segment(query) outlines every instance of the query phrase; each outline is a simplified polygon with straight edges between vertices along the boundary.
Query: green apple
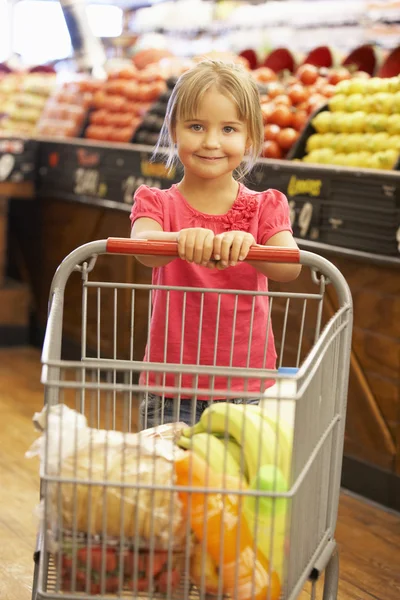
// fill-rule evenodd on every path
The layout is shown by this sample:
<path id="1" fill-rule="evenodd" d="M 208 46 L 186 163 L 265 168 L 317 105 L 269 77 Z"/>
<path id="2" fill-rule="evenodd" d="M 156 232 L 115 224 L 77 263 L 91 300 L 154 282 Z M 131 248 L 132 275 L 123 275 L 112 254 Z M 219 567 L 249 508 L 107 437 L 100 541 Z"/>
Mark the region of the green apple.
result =
<path id="1" fill-rule="evenodd" d="M 376 113 L 370 113 L 366 121 L 365 128 L 366 132 L 373 133 L 384 132 L 388 130 L 389 121 L 390 117 L 389 116 Z"/>
<path id="2" fill-rule="evenodd" d="M 370 163 L 370 168 L 375 168 L 385 170 L 391 170 L 395 165 L 398 159 L 398 153 L 394 150 L 388 150 L 384 151 L 378 152 L 373 155 L 373 160 L 371 159 Z"/>
<path id="3" fill-rule="evenodd" d="M 396 113 L 400 113 L 400 91 L 399 91 L 393 94 L 393 112 Z"/>
<path id="4" fill-rule="evenodd" d="M 335 94 L 330 98 L 328 103 L 329 107 L 330 112 L 344 111 L 347 98 L 347 96 L 343 94 Z"/>
<path id="5" fill-rule="evenodd" d="M 373 94 L 370 98 L 371 103 L 372 107 L 372 112 L 387 114 L 392 114 L 394 111 L 394 95 L 386 92 L 381 92 L 379 93 Z"/>
<path id="6" fill-rule="evenodd" d="M 322 164 L 331 164 L 331 161 L 334 154 L 333 150 L 329 148 L 325 148 L 321 149 L 315 150 L 308 155 L 308 160 L 305 162 L 312 162 Z"/>
<path id="7" fill-rule="evenodd" d="M 312 120 L 312 124 L 318 133 L 328 133 L 331 129 L 331 123 L 333 115 L 328 111 L 321 112 Z"/>
<path id="8" fill-rule="evenodd" d="M 387 145 L 387 149 L 389 149 L 396 150 L 399 154 L 400 152 L 400 135 L 391 135 L 393 136 L 388 136 Z"/>
<path id="9" fill-rule="evenodd" d="M 348 112 L 355 112 L 360 110 L 360 106 L 362 105 L 364 98 L 361 94 L 352 94 L 348 96 L 347 97 L 345 103 L 345 110 Z"/>
<path id="10" fill-rule="evenodd" d="M 338 154 L 334 154 L 332 158 L 332 163 L 333 165 L 344 166 L 346 162 L 346 154 L 342 153 L 336 153 Z"/>
<path id="11" fill-rule="evenodd" d="M 343 80 L 345 81 L 340 81 L 336 86 L 335 91 L 335 95 L 338 94 L 342 94 L 347 95 L 351 93 L 351 80 Z"/>
<path id="12" fill-rule="evenodd" d="M 396 92 L 400 91 L 400 75 L 397 76 L 392 78 L 387 79 L 388 91 L 392 93 L 396 93 Z"/>
<path id="13" fill-rule="evenodd" d="M 400 134 L 400 114 L 392 114 L 394 115 L 390 115 L 387 119 L 387 129 L 388 133 L 392 135 L 396 135 Z"/>
<path id="14" fill-rule="evenodd" d="M 366 83 L 367 91 L 368 94 L 373 94 L 384 91 L 387 91 L 388 87 L 388 86 L 383 78 L 373 77 L 365 81 L 367 82 Z"/>
<path id="15" fill-rule="evenodd" d="M 360 94 L 365 95 L 367 92 L 367 80 L 363 78 L 357 78 L 356 76 L 356 78 L 349 80 L 348 91 L 349 94 Z"/>

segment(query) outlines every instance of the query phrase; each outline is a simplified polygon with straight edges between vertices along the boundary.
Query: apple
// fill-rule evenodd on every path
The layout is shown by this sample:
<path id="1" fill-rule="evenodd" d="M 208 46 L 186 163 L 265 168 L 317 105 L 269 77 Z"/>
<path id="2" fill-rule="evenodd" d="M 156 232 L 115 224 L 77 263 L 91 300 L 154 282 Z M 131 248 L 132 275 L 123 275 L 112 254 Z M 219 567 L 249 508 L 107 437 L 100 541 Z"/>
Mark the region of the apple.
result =
<path id="1" fill-rule="evenodd" d="M 387 119 L 387 131 L 392 135 L 399 135 L 400 133 L 400 114 L 392 114 L 394 115 L 390 115 Z"/>
<path id="2" fill-rule="evenodd" d="M 365 129 L 366 132 L 374 133 L 387 131 L 390 133 L 397 133 L 391 130 L 390 125 L 390 119 L 393 117 L 388 117 L 387 115 L 383 115 L 374 113 L 368 114 L 368 119 L 366 120 Z M 400 131 L 400 115 L 393 115 L 394 117 L 398 117 L 399 121 L 399 133 Z"/>
<path id="3" fill-rule="evenodd" d="M 306 144 L 306 152 L 309 153 L 324 146 L 324 135 L 320 134 L 313 134 L 307 139 Z"/>
<path id="4" fill-rule="evenodd" d="M 398 113 L 400 113 L 400 91 L 399 91 L 393 94 L 393 112 Z"/>
<path id="5" fill-rule="evenodd" d="M 399 153 L 400 153 L 400 135 L 392 135 L 388 137 L 387 144 L 387 148 L 395 150 Z"/>
<path id="6" fill-rule="evenodd" d="M 354 78 L 349 81 L 348 89 L 348 93 L 351 94 L 363 94 L 363 95 L 367 93 L 367 80 L 364 78 Z"/>
<path id="7" fill-rule="evenodd" d="M 336 93 L 339 94 L 349 95 L 351 92 L 350 93 L 351 87 L 351 81 L 345 80 L 344 81 L 340 81 L 336 86 Z"/>
<path id="8" fill-rule="evenodd" d="M 368 120 L 368 116 L 365 112 L 361 111 L 357 111 L 347 115 L 347 119 L 345 123 L 345 127 L 344 131 L 352 133 L 363 133 L 366 129 L 366 124 Z"/>
<path id="9" fill-rule="evenodd" d="M 371 77 L 366 83 L 366 93 L 370 94 L 374 94 L 380 92 L 387 91 L 388 86 L 385 82 L 385 79 L 377 77 Z"/>
<path id="10" fill-rule="evenodd" d="M 332 112 L 341 111 L 342 113 L 345 109 L 346 102 L 347 96 L 343 94 L 336 94 L 328 101 L 329 110 Z"/>
<path id="11" fill-rule="evenodd" d="M 313 162 L 323 164 L 330 164 L 333 158 L 334 154 L 333 150 L 329 148 L 323 148 L 315 150 L 302 159 L 306 162 Z"/>
<path id="12" fill-rule="evenodd" d="M 379 92 L 369 96 L 373 108 L 373 112 L 388 114 L 392 114 L 394 111 L 394 95 L 386 92 Z"/>
<path id="13" fill-rule="evenodd" d="M 334 115 L 327 111 L 323 111 L 318 114 L 312 121 L 313 126 L 318 133 L 326 133 L 331 131 L 332 122 Z"/>
<path id="14" fill-rule="evenodd" d="M 352 94 L 348 95 L 345 101 L 345 111 L 348 112 L 355 112 L 359 110 L 360 106 L 362 103 L 364 98 L 362 94 L 356 93 L 358 94 Z"/>

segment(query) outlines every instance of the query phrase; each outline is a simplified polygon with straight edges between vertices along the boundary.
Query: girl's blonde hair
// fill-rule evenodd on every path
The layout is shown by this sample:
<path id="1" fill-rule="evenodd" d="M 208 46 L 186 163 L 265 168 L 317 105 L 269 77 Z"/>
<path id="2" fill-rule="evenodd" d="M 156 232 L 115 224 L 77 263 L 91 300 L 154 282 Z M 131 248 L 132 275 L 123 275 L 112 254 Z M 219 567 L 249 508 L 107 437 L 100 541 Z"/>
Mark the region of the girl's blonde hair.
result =
<path id="1" fill-rule="evenodd" d="M 214 87 L 221 93 L 227 96 L 236 104 L 239 118 L 247 124 L 248 136 L 251 143 L 248 160 L 242 163 L 237 170 L 237 175 L 240 180 L 249 173 L 260 155 L 264 139 L 264 134 L 259 92 L 256 83 L 250 75 L 241 65 L 214 60 L 204 60 L 180 76 L 169 98 L 164 121 L 154 153 L 158 155 L 163 147 L 169 149 L 166 165 L 169 170 L 178 160 L 175 150 L 173 133 L 178 120 L 187 120 L 196 117 L 197 111 L 204 95 L 210 88 Z"/>

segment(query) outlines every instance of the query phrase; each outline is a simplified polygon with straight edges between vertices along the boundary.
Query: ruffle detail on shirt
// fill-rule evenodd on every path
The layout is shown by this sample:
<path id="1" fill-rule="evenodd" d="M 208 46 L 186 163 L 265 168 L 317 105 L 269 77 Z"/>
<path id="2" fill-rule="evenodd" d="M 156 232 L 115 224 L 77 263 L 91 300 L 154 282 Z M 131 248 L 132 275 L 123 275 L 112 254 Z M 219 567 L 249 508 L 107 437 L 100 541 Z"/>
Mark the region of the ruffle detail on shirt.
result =
<path id="1" fill-rule="evenodd" d="M 252 194 L 241 193 L 228 213 L 224 215 L 209 215 L 198 213 L 193 214 L 192 220 L 198 227 L 200 222 L 201 225 L 207 228 L 211 222 L 217 222 L 222 226 L 225 231 L 248 231 L 250 227 L 250 223 L 257 211 L 258 207 L 258 202 L 256 196 Z"/>

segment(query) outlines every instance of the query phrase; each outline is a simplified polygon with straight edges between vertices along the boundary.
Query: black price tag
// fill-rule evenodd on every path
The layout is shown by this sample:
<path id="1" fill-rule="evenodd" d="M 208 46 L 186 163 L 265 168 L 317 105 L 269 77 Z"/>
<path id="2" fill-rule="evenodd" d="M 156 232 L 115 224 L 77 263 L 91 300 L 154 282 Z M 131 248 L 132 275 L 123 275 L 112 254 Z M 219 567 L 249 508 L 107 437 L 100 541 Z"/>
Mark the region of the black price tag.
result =
<path id="1" fill-rule="evenodd" d="M 11 182 L 18 183 L 22 182 L 33 181 L 35 177 L 38 144 L 33 140 L 7 139 L 0 139 L 0 182 Z"/>

